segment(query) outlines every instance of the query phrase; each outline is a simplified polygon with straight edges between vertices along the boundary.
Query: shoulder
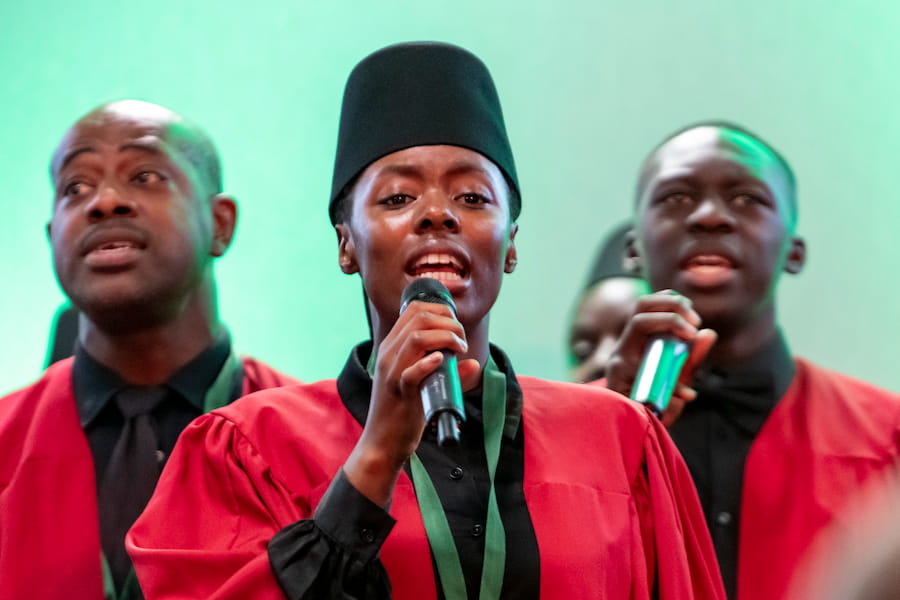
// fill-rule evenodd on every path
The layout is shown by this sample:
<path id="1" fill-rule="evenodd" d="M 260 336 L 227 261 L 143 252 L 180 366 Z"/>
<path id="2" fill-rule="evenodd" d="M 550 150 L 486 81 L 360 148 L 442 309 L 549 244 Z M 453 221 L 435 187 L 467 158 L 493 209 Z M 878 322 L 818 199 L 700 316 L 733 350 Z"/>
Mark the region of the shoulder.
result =
<path id="1" fill-rule="evenodd" d="M 630 495 L 633 484 L 653 458 L 652 451 L 659 443 L 660 429 L 655 426 L 656 418 L 642 405 L 606 388 L 592 385 L 555 382 L 522 376 L 519 380 L 523 393 L 523 432 L 525 436 L 526 463 L 533 480 L 556 481 L 563 477 L 570 481 L 588 482 L 594 488 Z"/>
<path id="2" fill-rule="evenodd" d="M 52 365 L 46 369 L 39 379 L 31 384 L 0 398 L 0 433 L 10 422 L 23 418 L 33 418 L 38 412 L 47 411 L 50 407 L 46 406 L 47 401 L 72 398 L 71 375 L 73 359 L 67 358 Z"/>
<path id="3" fill-rule="evenodd" d="M 335 380 L 325 380 L 314 383 L 289 385 L 262 390 L 245 396 L 226 406 L 200 417 L 194 422 L 198 427 L 210 430 L 229 430 L 259 449 L 272 447 L 275 451 L 289 439 L 292 445 L 300 444 L 314 446 L 318 441 L 327 446 L 327 440 L 361 428 L 346 409 L 340 397 Z"/>
<path id="4" fill-rule="evenodd" d="M 263 390 L 241 398 L 230 404 L 199 417 L 186 428 L 179 439 L 172 461 L 185 464 L 212 464 L 214 469 L 230 464 L 252 477 L 265 475 L 290 490 L 309 490 L 329 481 L 352 448 L 363 429 L 345 408 L 338 393 L 335 379 L 308 384 L 298 384 Z"/>
<path id="5" fill-rule="evenodd" d="M 326 410 L 333 410 L 336 405 L 342 405 L 337 389 L 336 380 L 323 380 L 318 382 L 306 384 L 296 382 L 253 392 L 211 413 L 211 415 L 238 423 L 251 422 L 269 415 L 285 420 L 306 419 L 314 418 L 315 413 Z"/>
<path id="6" fill-rule="evenodd" d="M 795 440 L 797 436 L 803 436 L 804 442 L 823 454 L 849 456 L 876 456 L 891 461 L 898 450 L 896 438 L 900 427 L 900 395 L 855 378 L 818 366 L 802 358 L 795 358 L 796 372 L 794 380 L 763 429 L 768 435 L 765 439 L 772 439 L 773 434 L 788 440 Z"/>
<path id="7" fill-rule="evenodd" d="M 0 490 L 10 481 L 16 470 L 28 457 L 51 458 L 77 462 L 83 456 L 79 452 L 87 449 L 74 400 L 71 382 L 71 369 L 72 359 L 67 359 L 50 366 L 37 381 L 0 399 L 0 449 Z"/>
<path id="8" fill-rule="evenodd" d="M 558 408 L 570 405 L 589 405 L 593 410 L 619 413 L 646 422 L 647 412 L 641 405 L 599 384 L 581 384 L 547 380 L 528 376 L 517 376 L 518 381 L 523 392 L 523 396 L 532 398 L 532 402 L 545 403 L 551 403 Z"/>
<path id="9" fill-rule="evenodd" d="M 900 393 L 892 392 L 865 381 L 819 366 L 803 358 L 795 357 L 796 373 L 792 387 L 799 388 L 795 391 L 823 395 L 835 402 L 842 402 L 851 401 L 855 404 L 863 404 L 876 403 L 880 405 L 886 402 L 900 410 Z M 882 406 L 882 411 L 887 407 Z"/>
<path id="10" fill-rule="evenodd" d="M 260 360 L 247 356 L 242 356 L 241 359 L 245 381 L 245 390 L 249 393 L 264 389 L 300 383 L 298 379 L 280 372 Z"/>
<path id="11" fill-rule="evenodd" d="M 533 377 L 521 376 L 518 380 L 523 392 L 523 412 L 532 419 L 536 418 L 562 426 L 566 425 L 596 430 L 625 431 L 636 435 L 645 433 L 650 426 L 650 419 L 654 418 L 643 406 L 605 387 L 589 384 L 579 384 L 545 380 Z"/>

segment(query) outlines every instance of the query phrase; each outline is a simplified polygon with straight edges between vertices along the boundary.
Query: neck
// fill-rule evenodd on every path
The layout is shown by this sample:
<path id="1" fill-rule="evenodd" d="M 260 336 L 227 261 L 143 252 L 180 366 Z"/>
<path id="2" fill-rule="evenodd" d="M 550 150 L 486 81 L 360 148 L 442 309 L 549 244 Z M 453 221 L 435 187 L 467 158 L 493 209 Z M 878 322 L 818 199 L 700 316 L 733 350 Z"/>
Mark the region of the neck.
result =
<path id="1" fill-rule="evenodd" d="M 127 382 L 138 385 L 157 385 L 163 383 L 210 345 L 223 329 L 218 317 L 214 291 L 209 290 L 213 293 L 200 293 L 172 317 L 167 319 L 136 319 L 125 328 L 118 318 L 104 319 L 103 315 L 92 317 L 81 314 L 79 342 L 94 359 L 115 372 Z"/>
<path id="2" fill-rule="evenodd" d="M 725 367 L 740 363 L 754 355 L 777 334 L 777 326 L 774 307 L 736 326 L 711 326 L 718 333 L 718 338 L 710 351 L 705 362 L 712 365 Z"/>

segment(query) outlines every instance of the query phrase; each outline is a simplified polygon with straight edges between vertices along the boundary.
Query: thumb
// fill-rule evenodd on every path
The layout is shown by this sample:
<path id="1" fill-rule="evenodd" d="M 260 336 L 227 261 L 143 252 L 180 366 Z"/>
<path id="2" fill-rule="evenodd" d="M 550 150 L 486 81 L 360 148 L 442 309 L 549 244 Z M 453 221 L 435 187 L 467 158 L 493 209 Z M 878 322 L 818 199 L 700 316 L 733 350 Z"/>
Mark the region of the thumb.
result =
<path id="1" fill-rule="evenodd" d="M 711 329 L 702 329 L 697 334 L 693 342 L 689 356 L 682 370 L 679 381 L 685 384 L 689 384 L 695 370 L 704 360 L 717 339 L 717 335 L 715 331 Z"/>
<path id="2" fill-rule="evenodd" d="M 458 360 L 458 372 L 462 391 L 466 392 L 476 387 L 480 384 L 481 376 L 481 367 L 478 361 L 473 359 Z"/>

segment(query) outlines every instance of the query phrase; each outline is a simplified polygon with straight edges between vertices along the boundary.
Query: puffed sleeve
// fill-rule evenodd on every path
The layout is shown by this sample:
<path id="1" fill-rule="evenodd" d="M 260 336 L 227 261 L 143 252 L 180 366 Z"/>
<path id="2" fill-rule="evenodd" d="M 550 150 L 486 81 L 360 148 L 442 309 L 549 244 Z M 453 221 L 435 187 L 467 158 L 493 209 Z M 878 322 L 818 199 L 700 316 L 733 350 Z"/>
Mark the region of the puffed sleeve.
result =
<path id="1" fill-rule="evenodd" d="M 296 494 L 283 484 L 249 441 L 232 422 L 214 413 L 196 419 L 183 433 L 161 477 L 151 502 L 128 534 L 126 543 L 146 599 L 217 599 L 378 598 L 390 598 L 390 585 L 377 552 L 393 525 L 393 518 L 359 494 L 339 472 L 314 514 L 302 494 Z"/>
<path id="2" fill-rule="evenodd" d="M 653 416 L 644 442 L 645 466 L 633 484 L 633 492 L 639 516 L 644 552 L 648 573 L 655 573 L 653 587 L 659 600 L 724 599 L 725 594 L 712 543 L 692 479 L 684 461 L 660 422 Z"/>

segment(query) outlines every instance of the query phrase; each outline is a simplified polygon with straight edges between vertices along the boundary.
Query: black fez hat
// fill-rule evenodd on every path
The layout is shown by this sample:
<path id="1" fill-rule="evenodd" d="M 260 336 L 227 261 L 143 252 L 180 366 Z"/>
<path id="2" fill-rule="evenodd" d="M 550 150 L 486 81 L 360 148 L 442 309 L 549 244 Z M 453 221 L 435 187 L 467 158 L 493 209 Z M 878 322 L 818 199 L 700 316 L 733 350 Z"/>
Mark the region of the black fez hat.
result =
<path id="1" fill-rule="evenodd" d="M 512 187 L 510 210 L 513 221 L 518 217 L 520 209 L 518 180 L 497 93 L 488 69 L 478 57 L 458 46 L 435 42 L 414 42 L 391 45 L 375 52 L 358 63 L 348 78 L 343 99 L 329 210 L 332 225 L 336 223 L 336 201 L 349 183 L 371 163 L 388 154 L 411 147 L 427 145 L 453 145 L 476 151 L 494 162 L 502 171 Z"/>
<path id="2" fill-rule="evenodd" d="M 633 227 L 632 222 L 624 222 L 610 232 L 599 249 L 589 277 L 584 289 L 587 290 L 603 280 L 617 277 L 640 278 L 639 274 L 629 271 L 624 264 L 627 238 L 627 234 Z"/>

